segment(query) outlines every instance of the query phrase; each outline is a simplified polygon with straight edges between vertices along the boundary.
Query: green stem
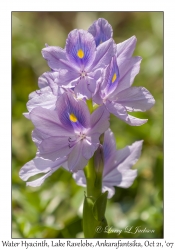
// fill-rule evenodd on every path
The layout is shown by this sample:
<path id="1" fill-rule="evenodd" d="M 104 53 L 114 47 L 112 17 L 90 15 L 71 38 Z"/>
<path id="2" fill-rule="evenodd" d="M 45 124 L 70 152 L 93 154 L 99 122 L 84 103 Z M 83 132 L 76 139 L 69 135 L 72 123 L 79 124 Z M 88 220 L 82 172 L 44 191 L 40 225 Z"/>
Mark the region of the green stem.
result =
<path id="1" fill-rule="evenodd" d="M 99 181 L 101 178 L 102 177 L 97 174 L 94 164 L 94 156 L 89 160 L 88 164 L 84 170 L 85 176 L 86 176 L 87 190 L 87 196 L 92 197 L 96 200 L 101 193 L 101 189 L 102 185 L 99 182 Z M 102 181 L 101 182 L 102 184 Z"/>
<path id="2" fill-rule="evenodd" d="M 87 196 L 91 196 L 95 198 L 96 199 L 101 193 L 101 186 L 97 186 L 95 185 L 97 181 L 97 175 L 95 167 L 94 156 L 89 160 L 88 164 L 84 170 L 85 176 L 86 176 L 87 188 Z M 91 114 L 94 110 L 93 105 L 93 103 L 92 99 L 90 99 L 86 101 L 88 107 Z"/>
<path id="3" fill-rule="evenodd" d="M 87 166 L 84 169 L 84 173 L 86 178 L 87 190 L 87 194 L 85 195 L 83 213 L 83 229 L 85 238 L 106 238 L 106 234 L 105 236 L 103 231 L 100 234 L 96 232 L 96 230 L 99 226 L 103 228 L 104 229 L 107 224 L 105 217 L 105 212 L 107 201 L 107 192 L 103 193 L 102 194 L 102 189 L 103 167 L 104 164 L 103 159 L 103 151 L 102 146 L 99 146 L 94 155 L 89 161 Z M 92 100 L 87 100 L 87 105 L 91 114 L 94 111 L 93 104 Z M 102 145 L 103 141 L 103 134 L 100 138 L 100 142 Z"/>

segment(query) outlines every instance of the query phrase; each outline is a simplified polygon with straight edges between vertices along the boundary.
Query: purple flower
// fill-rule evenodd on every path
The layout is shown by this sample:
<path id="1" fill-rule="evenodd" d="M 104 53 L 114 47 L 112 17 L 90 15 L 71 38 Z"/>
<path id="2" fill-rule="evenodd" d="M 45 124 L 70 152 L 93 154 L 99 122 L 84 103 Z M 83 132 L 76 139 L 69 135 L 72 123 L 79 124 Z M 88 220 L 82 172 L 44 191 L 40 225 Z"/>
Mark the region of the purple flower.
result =
<path id="1" fill-rule="evenodd" d="M 108 23 L 108 21 L 103 18 L 100 18 L 94 22 L 89 28 L 88 30 L 93 36 L 95 40 L 96 44 L 96 46 L 98 46 L 102 43 L 106 41 L 111 38 L 112 38 L 113 34 L 112 26 Z"/>
<path id="2" fill-rule="evenodd" d="M 65 90 L 57 85 L 57 83 L 55 83 L 55 80 L 58 75 L 58 72 L 47 72 L 45 73 L 39 77 L 38 81 L 38 85 L 40 88 L 40 90 L 37 90 L 33 92 L 29 95 L 29 100 L 27 103 L 27 108 L 29 112 L 33 111 L 31 110 L 39 106 L 44 108 L 54 110 L 58 96 L 60 96 Z M 26 118 L 30 119 L 29 117 L 29 113 L 23 113 Z"/>
<path id="3" fill-rule="evenodd" d="M 59 75 L 57 79 L 57 84 L 66 88 L 74 88 L 74 91 L 78 98 L 86 97 L 87 99 L 91 98 L 96 88 L 96 83 L 101 75 L 101 70 L 106 67 L 109 63 L 113 54 L 114 56 L 113 40 L 111 39 L 103 43 L 96 48 L 94 37 L 88 32 L 83 30 L 79 30 L 75 29 L 69 33 L 66 43 L 65 50 L 58 47 L 49 46 L 43 49 L 42 52 L 43 57 L 47 60 L 49 67 L 54 71 L 59 72 Z"/>
<path id="4" fill-rule="evenodd" d="M 155 101 L 153 97 L 147 89 L 143 87 L 131 87 L 135 77 L 139 71 L 140 67 L 141 57 L 131 57 L 132 53 L 133 52 L 129 53 L 125 46 L 123 46 L 123 53 L 122 53 L 122 49 L 120 46 L 120 54 L 122 54 L 119 58 L 119 60 L 114 56 L 104 72 L 101 83 L 99 83 L 98 89 L 93 97 L 93 101 L 98 104 L 103 106 L 104 108 L 106 107 L 108 111 L 116 116 L 130 125 L 134 126 L 138 126 L 144 124 L 148 119 L 139 119 L 132 116 L 127 113 L 127 111 L 131 112 L 136 111 L 145 111 L 149 109 L 154 105 Z M 127 58 L 127 53 L 130 58 Z M 117 61 L 120 63 L 117 66 Z M 130 45 L 131 48 L 132 41 Z"/>
<path id="5" fill-rule="evenodd" d="M 40 157 L 54 161 L 62 157 L 67 156 L 68 166 L 69 170 L 75 172 L 85 167 L 88 161 L 93 155 L 99 144 L 99 137 L 109 126 L 109 121 L 108 123 L 109 116 L 107 111 L 100 107 L 96 110 L 90 115 L 89 111 L 85 102 L 81 100 L 77 100 L 69 93 L 65 93 L 58 98 L 55 110 L 51 110 L 38 107 L 32 110 L 29 115 L 31 120 L 35 126 L 35 129 L 33 133 L 33 139 L 36 144 L 38 148 L 37 157 Z"/>
<path id="6" fill-rule="evenodd" d="M 116 148 L 115 139 L 113 134 L 111 130 L 109 129 L 105 132 L 104 137 L 103 149 L 104 155 L 104 165 L 102 185 L 102 190 L 103 192 L 108 191 L 108 198 L 110 198 L 114 195 L 115 191 L 114 186 L 125 188 L 127 188 L 131 186 L 137 175 L 137 170 L 135 169 L 131 169 L 131 168 L 137 161 L 140 156 L 141 152 L 142 146 L 143 141 L 138 141 L 129 146 L 126 146 L 125 148 L 118 150 Z M 77 184 L 81 186 L 86 186 L 86 180 L 83 171 L 77 171 L 79 172 L 73 174 L 73 178 L 75 179 Z"/>

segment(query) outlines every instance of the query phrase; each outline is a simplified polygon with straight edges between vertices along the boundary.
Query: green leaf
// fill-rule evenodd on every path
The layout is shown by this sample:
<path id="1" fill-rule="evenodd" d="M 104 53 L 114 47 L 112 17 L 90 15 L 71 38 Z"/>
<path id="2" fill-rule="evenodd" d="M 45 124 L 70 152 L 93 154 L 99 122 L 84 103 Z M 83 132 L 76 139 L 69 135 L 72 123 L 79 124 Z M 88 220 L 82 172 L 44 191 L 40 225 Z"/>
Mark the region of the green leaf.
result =
<path id="1" fill-rule="evenodd" d="M 105 217 L 105 213 L 107 201 L 108 191 L 105 191 L 107 192 L 101 194 L 97 199 L 94 204 L 93 209 L 93 214 L 96 220 L 99 221 L 103 221 Z"/>
<path id="2" fill-rule="evenodd" d="M 98 225 L 98 221 L 96 221 L 93 215 L 93 211 L 92 213 L 94 202 L 93 198 L 89 197 L 86 197 L 86 195 L 84 200 L 83 215 L 83 225 L 84 237 L 87 238 L 93 238 L 93 237 L 95 233 L 95 229 Z"/>
<path id="3" fill-rule="evenodd" d="M 106 230 L 105 230 L 107 226 L 107 223 L 106 218 L 102 218 L 104 219 L 98 223 L 98 227 L 97 225 L 95 229 L 95 233 L 93 237 L 94 238 L 108 238 L 108 233 L 106 233 Z"/>
<path id="4" fill-rule="evenodd" d="M 104 207 L 104 202 L 103 200 L 107 199 L 107 193 L 103 193 L 99 198 L 99 201 L 97 202 L 96 200 L 94 203 L 94 199 L 91 197 L 87 197 L 85 196 L 83 212 L 83 225 L 84 237 L 87 238 L 107 238 L 107 234 L 104 232 L 107 225 L 107 222 L 104 216 L 104 212 L 100 221 L 95 218 L 93 210 L 95 205 L 96 207 L 95 211 L 99 205 L 99 203 L 98 202 L 102 201 Z M 101 209 L 104 211 L 105 213 L 105 209 Z M 100 214 L 103 212 L 101 211 L 99 214 Z"/>

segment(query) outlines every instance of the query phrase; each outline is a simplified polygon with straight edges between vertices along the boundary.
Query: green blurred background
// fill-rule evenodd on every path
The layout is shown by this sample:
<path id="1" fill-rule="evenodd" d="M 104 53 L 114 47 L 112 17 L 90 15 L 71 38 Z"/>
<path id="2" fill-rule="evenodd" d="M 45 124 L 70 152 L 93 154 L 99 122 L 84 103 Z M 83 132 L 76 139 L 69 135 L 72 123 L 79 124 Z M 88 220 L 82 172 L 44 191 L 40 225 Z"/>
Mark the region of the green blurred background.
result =
<path id="1" fill-rule="evenodd" d="M 38 78 L 42 73 L 49 70 L 46 61 L 42 58 L 41 50 L 46 44 L 63 47 L 68 34 L 72 29 L 78 28 L 87 29 L 99 17 L 106 18 L 113 28 L 114 38 L 116 44 L 123 41 L 134 35 L 138 38 L 134 55 L 140 55 L 143 59 L 141 65 L 140 73 L 135 77 L 134 86 L 144 86 L 151 92 L 157 102 L 151 110 L 144 113 L 135 113 L 137 117 L 149 119 L 147 123 L 140 127 L 131 127 L 115 117 L 111 116 L 111 128 L 115 134 L 117 146 L 121 148 L 138 140 L 144 140 L 142 155 L 134 167 L 138 169 L 138 176 L 131 187 L 127 189 L 117 188 L 114 197 L 108 201 L 106 215 L 108 223 L 113 229 L 120 229 L 124 230 L 126 226 L 134 228 L 141 225 L 141 229 L 147 228 L 156 231 L 152 233 L 141 233 L 131 234 L 123 232 L 119 235 L 113 233 L 108 236 L 114 238 L 163 238 L 163 12 L 12 12 L 12 238 L 83 238 L 82 225 L 82 206 L 84 194 L 84 189 L 76 185 L 70 173 L 60 169 L 47 179 L 41 187 L 35 188 L 29 187 L 19 178 L 18 173 L 21 167 L 35 156 L 36 147 L 31 139 L 32 123 L 21 114 L 26 111 L 26 104 L 29 93 L 39 88 L 37 84 Z"/>

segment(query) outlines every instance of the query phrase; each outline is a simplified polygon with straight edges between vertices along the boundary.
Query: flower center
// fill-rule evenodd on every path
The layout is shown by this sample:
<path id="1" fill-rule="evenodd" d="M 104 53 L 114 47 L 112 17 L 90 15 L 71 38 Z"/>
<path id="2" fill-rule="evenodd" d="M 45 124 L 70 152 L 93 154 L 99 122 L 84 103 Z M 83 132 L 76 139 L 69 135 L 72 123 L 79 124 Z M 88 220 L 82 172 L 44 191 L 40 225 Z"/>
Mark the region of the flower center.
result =
<path id="1" fill-rule="evenodd" d="M 75 136 L 71 137 L 70 136 L 68 140 L 68 144 L 69 148 L 71 148 L 76 145 L 79 141 L 84 140 L 86 138 L 86 134 L 85 134 L 81 132 Z"/>
<path id="2" fill-rule="evenodd" d="M 106 98 L 104 98 L 103 101 L 104 104 L 106 104 Z"/>
<path id="3" fill-rule="evenodd" d="M 86 138 L 86 135 L 80 132 L 80 136 L 79 134 L 80 140 L 82 140 Z"/>
<path id="4" fill-rule="evenodd" d="M 80 79 L 82 78 L 86 78 L 84 77 L 88 75 L 87 74 L 85 71 L 81 71 L 80 74 Z"/>

